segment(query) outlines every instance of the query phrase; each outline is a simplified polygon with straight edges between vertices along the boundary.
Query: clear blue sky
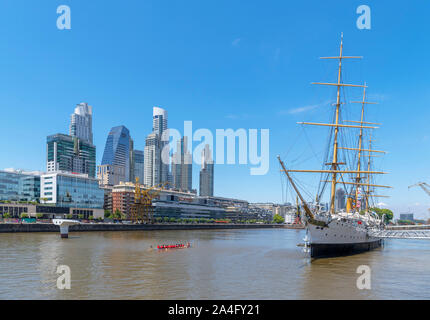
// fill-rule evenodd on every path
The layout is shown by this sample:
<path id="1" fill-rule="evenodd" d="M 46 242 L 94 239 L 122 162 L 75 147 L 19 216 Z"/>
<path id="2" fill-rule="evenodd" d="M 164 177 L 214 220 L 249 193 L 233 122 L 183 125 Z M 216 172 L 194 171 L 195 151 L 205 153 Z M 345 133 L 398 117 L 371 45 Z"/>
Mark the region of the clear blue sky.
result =
<path id="1" fill-rule="evenodd" d="M 0 3 L 0 100 L 1 107 L 0 130 L 0 168 L 12 167 L 44 171 L 46 158 L 46 135 L 62 132 L 67 133 L 70 116 L 76 103 L 87 102 L 94 107 L 93 130 L 99 164 L 106 137 L 111 126 L 124 125 L 130 129 L 136 148 L 143 149 L 146 135 L 151 131 L 152 106 L 156 105 L 168 109 L 170 127 L 182 129 L 184 120 L 192 120 L 194 128 L 270 129 L 270 172 L 264 176 L 250 176 L 248 165 L 219 165 L 215 167 L 215 191 L 217 195 L 241 198 L 251 201 L 282 202 L 281 180 L 276 155 L 281 154 L 288 163 L 299 157 L 305 147 L 319 153 L 325 140 L 318 141 L 323 129 L 310 129 L 300 136 L 303 129 L 295 122 L 309 120 L 327 120 L 328 102 L 334 99 L 333 89 L 310 86 L 311 81 L 334 81 L 336 77 L 336 63 L 321 60 L 317 57 L 338 54 L 340 33 L 344 32 L 345 54 L 362 55 L 364 60 L 346 63 L 345 75 L 348 82 L 368 83 L 370 99 L 378 101 L 379 105 L 371 107 L 369 120 L 381 121 L 383 125 L 376 133 L 377 147 L 390 151 L 380 166 L 391 174 L 379 180 L 395 187 L 383 201 L 398 212 L 410 210 L 428 218 L 430 199 L 421 189 L 408 190 L 407 186 L 422 180 L 429 182 L 430 136 L 429 43 L 428 39 L 430 3 L 426 1 L 395 2 L 391 1 L 226 1 L 222 0 L 150 1 L 80 1 L 52 0 L 36 1 L 4 0 Z M 356 7 L 365 3 L 371 7 L 371 30 L 359 30 L 356 26 Z M 56 7 L 63 4 L 71 7 L 71 30 L 58 30 Z M 349 90 L 349 98 L 360 99 L 361 91 Z M 195 165 L 193 186 L 198 188 L 198 169 Z"/>

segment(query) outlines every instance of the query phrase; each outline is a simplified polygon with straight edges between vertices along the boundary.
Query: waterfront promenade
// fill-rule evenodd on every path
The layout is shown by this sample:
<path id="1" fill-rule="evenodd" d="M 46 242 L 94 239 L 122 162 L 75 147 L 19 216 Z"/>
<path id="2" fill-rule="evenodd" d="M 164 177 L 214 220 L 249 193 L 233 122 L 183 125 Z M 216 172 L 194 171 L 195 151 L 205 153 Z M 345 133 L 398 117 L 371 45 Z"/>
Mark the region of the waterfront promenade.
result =
<path id="1" fill-rule="evenodd" d="M 273 224 L 235 224 L 231 223 L 225 224 L 202 223 L 190 224 L 165 223 L 155 224 L 133 224 L 111 223 L 83 223 L 69 227 L 70 232 L 110 231 L 123 231 L 156 230 L 193 230 L 216 229 L 256 229 L 283 228 L 300 229 L 304 227 L 295 225 Z M 0 223 L 0 233 L 31 232 L 59 232 L 60 230 L 59 226 L 49 223 Z"/>

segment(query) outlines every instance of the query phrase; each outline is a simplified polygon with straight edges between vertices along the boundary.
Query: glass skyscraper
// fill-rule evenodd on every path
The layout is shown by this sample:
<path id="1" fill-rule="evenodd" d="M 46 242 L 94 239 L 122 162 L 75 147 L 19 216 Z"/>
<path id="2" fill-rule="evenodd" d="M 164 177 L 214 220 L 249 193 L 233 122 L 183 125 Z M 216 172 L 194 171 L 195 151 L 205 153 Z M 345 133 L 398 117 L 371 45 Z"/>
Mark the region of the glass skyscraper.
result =
<path id="1" fill-rule="evenodd" d="M 116 126 L 118 127 L 113 127 L 109 133 L 106 143 L 102 160 L 101 165 L 112 165 L 119 166 L 124 168 L 124 177 L 121 177 L 120 180 L 126 182 L 130 181 L 130 154 L 132 144 L 129 131 L 125 126 Z"/>
<path id="2" fill-rule="evenodd" d="M 76 106 L 73 114 L 71 116 L 71 120 L 69 132 L 71 136 L 76 137 L 83 141 L 87 142 L 91 144 L 93 143 L 92 122 L 92 106 L 90 106 L 86 103 L 81 103 Z"/>
<path id="3" fill-rule="evenodd" d="M 63 134 L 55 134 L 47 137 L 47 172 L 54 172 L 59 170 L 68 172 L 88 174 L 89 177 L 95 177 L 96 169 L 96 148 L 92 143 L 81 140 L 78 138 Z"/>

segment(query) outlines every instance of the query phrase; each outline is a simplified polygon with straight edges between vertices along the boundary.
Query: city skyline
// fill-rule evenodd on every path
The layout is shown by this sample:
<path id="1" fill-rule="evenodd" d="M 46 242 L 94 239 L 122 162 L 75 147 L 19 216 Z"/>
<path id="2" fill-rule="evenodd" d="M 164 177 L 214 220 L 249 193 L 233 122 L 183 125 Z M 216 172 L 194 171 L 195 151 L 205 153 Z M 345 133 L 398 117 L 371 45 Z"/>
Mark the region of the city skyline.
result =
<path id="1" fill-rule="evenodd" d="M 287 154 L 302 129 L 296 121 L 319 120 L 316 112 L 328 108 L 333 101 L 333 92 L 311 87 L 310 82 L 334 78 L 335 65 L 318 61 L 318 57 L 337 53 L 340 33 L 344 32 L 345 52 L 365 56 L 360 62 L 346 63 L 347 75 L 359 74 L 353 82 L 369 84 L 369 99 L 380 104 L 370 109 L 369 119 L 385 124 L 377 133 L 375 146 L 390 151 L 384 160 L 384 168 L 390 173 L 380 182 L 395 187 L 384 202 L 398 214 L 410 210 L 427 219 L 430 200 L 423 190 L 406 188 L 419 181 L 430 181 L 426 160 L 430 155 L 430 143 L 426 120 L 430 115 L 427 105 L 430 97 L 426 89 L 427 75 L 419 62 L 424 61 L 428 44 L 422 36 L 412 31 L 421 29 L 425 20 L 421 13 L 429 11 L 429 3 L 405 4 L 405 9 L 414 14 L 398 16 L 395 6 L 378 3 L 372 4 L 372 29 L 364 31 L 356 28 L 356 6 L 347 3 L 327 4 L 313 2 L 314 9 L 310 11 L 307 5 L 275 2 L 270 9 L 259 6 L 232 4 L 223 1 L 217 5 L 193 3 L 202 10 L 197 18 L 176 4 L 168 9 L 152 1 L 150 7 L 137 3 L 136 13 L 113 5 L 101 6 L 102 15 L 93 22 L 87 19 L 97 4 L 78 2 L 73 5 L 73 29 L 60 31 L 55 26 L 55 10 L 48 4 L 28 4 L 29 11 L 17 12 L 12 3 L 8 3 L 1 14 L 4 30 L 14 28 L 15 37 L 6 36 L 5 47 L 0 56 L 6 63 L 0 80 L 3 90 L 0 95 L 6 108 L 0 128 L 0 135 L 10 138 L 0 140 L 0 148 L 7 151 L 0 159 L 0 168 L 21 168 L 29 170 L 44 170 L 46 157 L 43 151 L 47 136 L 56 132 L 67 132 L 66 119 L 70 118 L 71 108 L 80 101 L 86 101 L 97 110 L 93 118 L 94 145 L 98 146 L 96 159 L 101 159 L 106 134 L 114 125 L 125 124 L 134 135 L 136 149 L 144 150 L 146 136 L 151 130 L 150 118 L 154 104 L 168 109 L 171 128 L 182 128 L 183 121 L 191 119 L 196 126 L 214 131 L 219 128 L 270 128 L 270 173 L 264 176 L 250 176 L 247 165 L 215 165 L 217 174 L 215 188 L 217 195 L 257 201 L 281 202 L 288 200 L 283 197 L 276 156 Z M 31 32 L 27 26 L 18 24 L 19 19 L 36 20 Z M 118 11 L 118 20 L 102 19 L 103 15 Z M 168 17 L 177 13 L 181 23 L 176 25 Z M 336 27 L 325 23 L 328 19 L 339 21 Z M 313 144 L 316 153 L 320 151 L 319 140 Z M 214 21 L 222 16 L 225 24 L 219 25 Z M 352 91 L 353 99 L 359 98 L 362 93 Z M 298 143 L 309 144 L 303 134 Z M 288 166 L 295 159 L 292 154 L 286 161 Z M 407 53 L 399 44 L 408 43 Z M 195 167 L 192 174 L 197 178 L 199 168 Z M 198 189 L 198 182 L 194 181 L 193 188 Z M 406 83 L 400 79 L 414 79 Z"/>

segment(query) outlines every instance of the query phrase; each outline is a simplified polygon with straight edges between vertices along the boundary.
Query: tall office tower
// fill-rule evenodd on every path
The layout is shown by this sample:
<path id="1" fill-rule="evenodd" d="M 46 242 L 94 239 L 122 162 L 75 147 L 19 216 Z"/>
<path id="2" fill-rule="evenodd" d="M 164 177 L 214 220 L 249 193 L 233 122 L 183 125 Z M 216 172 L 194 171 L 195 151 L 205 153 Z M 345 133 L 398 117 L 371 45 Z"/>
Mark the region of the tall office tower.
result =
<path id="1" fill-rule="evenodd" d="M 134 170 L 135 163 L 134 154 L 134 143 L 132 139 L 130 138 L 129 157 L 129 181 L 133 182 L 135 181 Z"/>
<path id="2" fill-rule="evenodd" d="M 346 192 L 341 188 L 340 188 L 336 190 L 336 196 L 335 209 L 338 210 L 345 209 L 346 207 Z"/>
<path id="3" fill-rule="evenodd" d="M 199 191 L 200 196 L 213 196 L 214 184 L 214 165 L 210 147 L 207 143 L 202 151 L 202 158 L 200 174 Z"/>
<path id="4" fill-rule="evenodd" d="M 192 191 L 192 155 L 188 152 L 187 147 L 188 137 L 184 136 L 177 144 L 177 149 L 172 158 L 172 168 L 173 184 L 174 188 L 185 191 Z"/>
<path id="5" fill-rule="evenodd" d="M 160 140 L 158 134 L 152 133 L 147 136 L 145 144 L 144 153 L 144 184 L 149 187 L 154 186 L 160 183 L 161 158 L 160 147 Z"/>
<path id="6" fill-rule="evenodd" d="M 161 141 L 163 132 L 167 131 L 168 123 L 168 114 L 166 110 L 158 107 L 153 107 L 153 133 L 157 134 L 160 140 L 159 145 L 160 159 L 160 183 L 168 182 L 169 178 L 169 163 L 163 163 L 161 157 L 161 153 L 163 149 L 168 143 L 167 141 Z"/>
<path id="7" fill-rule="evenodd" d="M 135 150 L 133 151 L 134 165 L 134 176 L 135 178 L 139 178 L 140 183 L 144 184 L 144 169 L 145 171 L 144 162 L 144 151 L 139 150 Z"/>
<path id="8" fill-rule="evenodd" d="M 83 141 L 93 144 L 92 121 L 92 106 L 90 106 L 86 103 L 81 103 L 76 106 L 73 114 L 71 116 L 71 121 L 69 131 L 70 136 L 76 137 Z"/>
<path id="9" fill-rule="evenodd" d="M 130 181 L 130 144 L 131 142 L 129 130 L 124 126 L 118 126 L 112 128 L 108 135 L 101 164 L 102 165 L 112 165 L 124 168 L 118 172 L 123 175 L 119 177 L 119 181 L 127 182 Z"/>
<path id="10" fill-rule="evenodd" d="M 78 173 L 88 174 L 89 177 L 94 178 L 96 169 L 96 147 L 91 143 L 84 140 L 80 140 L 79 138 L 63 134 L 55 134 L 47 137 L 47 172 L 64 171 Z"/>

